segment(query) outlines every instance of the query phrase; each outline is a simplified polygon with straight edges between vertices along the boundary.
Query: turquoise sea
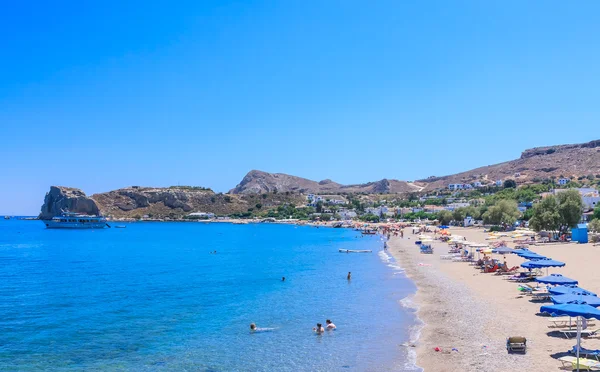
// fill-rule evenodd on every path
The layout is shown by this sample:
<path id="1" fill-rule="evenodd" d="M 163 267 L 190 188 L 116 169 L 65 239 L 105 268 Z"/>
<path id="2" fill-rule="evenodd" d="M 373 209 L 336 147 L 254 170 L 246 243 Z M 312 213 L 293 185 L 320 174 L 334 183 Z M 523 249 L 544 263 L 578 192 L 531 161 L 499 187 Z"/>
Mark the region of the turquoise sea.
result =
<path id="1" fill-rule="evenodd" d="M 400 305 L 400 300 L 414 292 L 414 286 L 383 250 L 380 236 L 362 237 L 352 230 L 269 224 L 238 225 L 214 223 L 128 223 L 126 229 L 82 230 L 46 230 L 40 221 L 1 220 L 0 225 L 0 371 L 52 370 L 57 371 L 93 370 L 264 371 L 416 371 L 406 348 L 400 345 L 409 340 L 415 320 L 414 313 Z M 312 330 L 317 322 L 324 323 L 328 317 L 337 325 L 337 330 L 317 336 Z M 373 254 L 338 254 L 339 249 L 373 249 Z M 274 328 L 270 332 L 251 333 L 248 326 L 252 321 L 262 328 Z M 345 278 L 350 270 L 353 278 L 350 282 Z"/>

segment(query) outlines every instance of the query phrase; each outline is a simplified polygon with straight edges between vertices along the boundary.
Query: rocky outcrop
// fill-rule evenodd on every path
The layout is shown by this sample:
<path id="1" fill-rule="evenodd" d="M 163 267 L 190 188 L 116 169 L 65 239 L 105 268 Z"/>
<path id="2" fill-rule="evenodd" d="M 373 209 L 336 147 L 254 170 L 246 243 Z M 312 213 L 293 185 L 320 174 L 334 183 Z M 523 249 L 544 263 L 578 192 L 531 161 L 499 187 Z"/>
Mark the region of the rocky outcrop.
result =
<path id="1" fill-rule="evenodd" d="M 600 147 L 600 140 L 596 140 L 585 143 L 579 144 L 560 145 L 543 147 L 539 147 L 525 150 L 521 155 L 521 159 L 525 159 L 530 158 L 535 156 L 539 156 L 550 155 L 556 153 L 560 153 L 571 152 L 578 149 L 592 149 Z"/>
<path id="2" fill-rule="evenodd" d="M 60 186 L 51 186 L 50 191 L 45 195 L 44 203 L 41 208 L 40 219 L 50 219 L 62 213 L 62 211 L 66 211 L 90 215 L 99 215 L 100 211 L 99 207 L 95 201 L 87 196 L 84 192 L 79 189 Z"/>
<path id="3" fill-rule="evenodd" d="M 255 170 L 251 170 L 236 187 L 229 192 L 232 194 L 257 194 L 273 192 L 296 192 L 322 194 L 357 193 L 396 193 L 418 191 L 420 187 L 404 181 L 382 179 L 380 181 L 361 184 L 343 185 L 328 179 L 317 182 L 305 178 L 279 173 L 271 173 Z"/>

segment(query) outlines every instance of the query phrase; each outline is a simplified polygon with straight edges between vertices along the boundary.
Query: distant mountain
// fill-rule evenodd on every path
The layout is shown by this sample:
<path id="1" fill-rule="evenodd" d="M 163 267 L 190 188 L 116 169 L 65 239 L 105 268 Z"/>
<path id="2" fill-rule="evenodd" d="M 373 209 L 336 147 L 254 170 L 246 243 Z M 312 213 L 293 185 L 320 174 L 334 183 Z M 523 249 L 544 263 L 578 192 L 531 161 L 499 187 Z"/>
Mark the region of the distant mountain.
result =
<path id="1" fill-rule="evenodd" d="M 416 181 L 419 185 L 424 185 L 426 190 L 446 188 L 448 184 L 457 183 L 472 183 L 478 181 L 484 183 L 490 183 L 498 180 L 513 179 L 520 183 L 535 183 L 551 177 L 564 177 L 569 178 L 600 174 L 600 139 L 590 142 L 579 144 L 561 145 L 533 148 L 524 151 L 519 159 L 482 167 L 452 175 L 440 177 L 432 177 Z"/>
<path id="2" fill-rule="evenodd" d="M 328 179 L 319 182 L 295 176 L 279 173 L 271 173 L 255 170 L 251 170 L 236 187 L 228 192 L 231 194 L 258 194 L 274 192 L 294 192 L 322 194 L 356 193 L 360 192 L 367 193 L 398 193 L 419 191 L 421 187 L 405 181 L 383 179 L 379 181 L 362 184 L 346 185 L 340 184 Z"/>

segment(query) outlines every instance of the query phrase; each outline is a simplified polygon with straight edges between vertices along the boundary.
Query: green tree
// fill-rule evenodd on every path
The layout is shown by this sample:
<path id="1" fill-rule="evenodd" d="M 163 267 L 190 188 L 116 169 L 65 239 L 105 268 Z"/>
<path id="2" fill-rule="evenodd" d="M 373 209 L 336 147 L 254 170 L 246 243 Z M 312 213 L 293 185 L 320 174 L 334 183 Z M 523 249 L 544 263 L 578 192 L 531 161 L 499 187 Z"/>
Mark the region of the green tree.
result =
<path id="1" fill-rule="evenodd" d="M 600 220 L 600 203 L 594 210 L 593 215 L 593 219 Z"/>
<path id="2" fill-rule="evenodd" d="M 473 206 L 463 207 L 465 213 L 465 217 L 471 217 L 476 220 L 480 219 L 481 218 L 481 214 L 479 209 Z"/>
<path id="3" fill-rule="evenodd" d="M 438 213 L 437 218 L 442 225 L 448 225 L 453 219 L 453 213 L 447 210 L 443 210 Z"/>
<path id="4" fill-rule="evenodd" d="M 505 189 L 508 188 L 516 188 L 516 181 L 511 179 L 508 179 L 504 181 L 503 186 Z"/>
<path id="5" fill-rule="evenodd" d="M 323 207 L 323 203 L 322 201 L 318 201 L 316 205 L 316 212 L 318 213 L 322 213 Z"/>
<path id="6" fill-rule="evenodd" d="M 593 219 L 588 225 L 589 232 L 600 233 L 600 219 Z"/>
<path id="7" fill-rule="evenodd" d="M 558 212 L 561 218 L 561 230 L 564 232 L 570 228 L 575 227 L 580 220 L 583 212 L 583 202 L 578 190 L 569 190 L 559 193 L 556 198 L 558 205 Z"/>
<path id="8" fill-rule="evenodd" d="M 532 218 L 534 214 L 534 209 L 532 208 L 528 208 L 523 214 L 523 220 L 528 221 Z"/>
<path id="9" fill-rule="evenodd" d="M 457 208 L 452 212 L 453 218 L 454 220 L 459 223 L 462 223 L 466 217 L 465 208 Z"/>
<path id="10" fill-rule="evenodd" d="M 483 217 L 484 223 L 489 224 L 513 224 L 520 217 L 520 213 L 517 207 L 517 202 L 510 200 L 501 200 L 495 205 L 488 208 L 487 212 L 484 213 Z"/>
<path id="11" fill-rule="evenodd" d="M 534 205 L 533 210 L 533 214 L 529 222 L 529 226 L 538 232 L 543 230 L 552 231 L 556 231 L 560 229 L 561 221 L 561 217 L 558 211 L 558 202 L 554 196 L 551 195 L 541 200 L 542 201 Z"/>
<path id="12" fill-rule="evenodd" d="M 360 218 L 361 221 L 372 222 L 379 222 L 380 218 L 378 218 L 380 217 L 370 213 L 362 216 Z"/>

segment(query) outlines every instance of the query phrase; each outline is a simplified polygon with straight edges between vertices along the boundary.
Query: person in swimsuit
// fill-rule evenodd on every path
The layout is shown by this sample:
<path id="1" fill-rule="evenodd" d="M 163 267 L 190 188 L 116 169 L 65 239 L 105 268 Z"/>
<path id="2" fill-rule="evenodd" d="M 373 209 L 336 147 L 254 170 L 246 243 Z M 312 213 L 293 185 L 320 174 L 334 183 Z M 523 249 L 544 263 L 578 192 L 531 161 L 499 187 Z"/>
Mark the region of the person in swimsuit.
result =
<path id="1" fill-rule="evenodd" d="M 322 325 L 321 323 L 317 323 L 317 327 L 313 328 L 313 332 L 314 331 L 318 334 L 320 334 L 324 332 L 325 330 Z"/>
<path id="2" fill-rule="evenodd" d="M 335 324 L 329 319 L 327 319 L 326 322 L 326 329 L 329 330 L 335 330 L 336 328 Z"/>

